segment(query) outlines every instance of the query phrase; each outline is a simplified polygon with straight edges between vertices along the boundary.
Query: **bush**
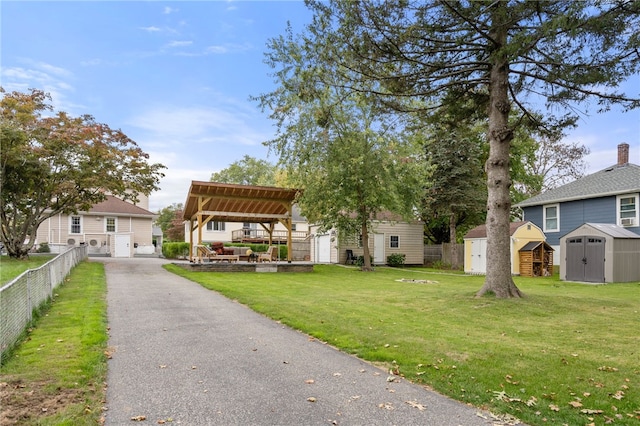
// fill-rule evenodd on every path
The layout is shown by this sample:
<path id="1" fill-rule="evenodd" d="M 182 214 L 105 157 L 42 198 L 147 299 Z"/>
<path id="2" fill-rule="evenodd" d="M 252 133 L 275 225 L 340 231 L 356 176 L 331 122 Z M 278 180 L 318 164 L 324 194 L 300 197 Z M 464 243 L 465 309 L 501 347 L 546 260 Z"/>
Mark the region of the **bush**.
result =
<path id="1" fill-rule="evenodd" d="M 169 242 L 163 244 L 162 249 L 162 253 L 165 258 L 175 259 L 180 257 L 184 257 L 188 256 L 189 252 L 189 242 Z"/>
<path id="2" fill-rule="evenodd" d="M 357 257 L 356 261 L 356 265 L 360 267 L 364 266 L 364 257 L 365 256 L 361 255 Z M 373 267 L 373 256 L 370 256 L 370 263 Z"/>
<path id="3" fill-rule="evenodd" d="M 390 266 L 395 267 L 399 267 L 404 266 L 406 257 L 406 255 L 401 253 L 395 253 L 388 256 L 387 257 L 387 264 Z"/>
<path id="4" fill-rule="evenodd" d="M 44 243 L 40 243 L 38 249 L 35 251 L 38 253 L 50 253 L 51 251 L 51 250 L 47 242 L 42 242 Z"/>

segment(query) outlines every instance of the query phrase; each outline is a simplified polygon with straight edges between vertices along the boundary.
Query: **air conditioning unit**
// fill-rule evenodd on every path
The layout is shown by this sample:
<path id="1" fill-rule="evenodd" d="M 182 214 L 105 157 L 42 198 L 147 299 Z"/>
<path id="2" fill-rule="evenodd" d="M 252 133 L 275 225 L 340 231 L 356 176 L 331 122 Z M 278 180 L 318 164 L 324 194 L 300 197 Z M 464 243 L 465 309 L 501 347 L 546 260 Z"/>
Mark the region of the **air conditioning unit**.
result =
<path id="1" fill-rule="evenodd" d="M 621 225 L 624 226 L 634 226 L 635 224 L 635 218 L 622 218 L 621 221 Z"/>

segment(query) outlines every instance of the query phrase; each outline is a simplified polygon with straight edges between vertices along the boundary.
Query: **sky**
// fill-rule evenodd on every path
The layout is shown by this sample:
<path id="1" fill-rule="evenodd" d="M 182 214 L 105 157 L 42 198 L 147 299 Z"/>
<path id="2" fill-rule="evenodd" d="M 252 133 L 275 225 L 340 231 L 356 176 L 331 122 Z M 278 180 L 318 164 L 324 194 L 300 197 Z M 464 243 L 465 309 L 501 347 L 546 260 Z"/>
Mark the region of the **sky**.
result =
<path id="1" fill-rule="evenodd" d="M 99 122 L 121 130 L 138 144 L 150 157 L 149 162 L 164 164 L 167 168 L 159 190 L 151 194 L 149 208 L 153 212 L 176 203 L 184 203 L 192 180 L 208 181 L 212 173 L 222 170 L 246 155 L 276 163 L 278 159 L 262 143 L 275 137 L 275 125 L 250 97 L 270 92 L 276 88 L 269 68 L 263 61 L 268 41 L 285 33 L 288 21 L 296 34 L 311 20 L 311 14 L 300 1 L 15 1 L 1 0 L 0 8 L 0 83 L 5 90 L 25 92 L 32 87 L 51 93 L 54 108 L 76 116 L 89 113 Z M 624 113 L 617 107 L 607 113 L 582 115 L 577 129 L 570 131 L 564 141 L 582 143 L 591 150 L 586 157 L 588 174 L 617 163 L 617 144 L 630 143 L 630 161 L 640 165 L 640 110 Z M 640 76 L 635 76 L 621 88 L 629 95 L 640 97 Z"/>

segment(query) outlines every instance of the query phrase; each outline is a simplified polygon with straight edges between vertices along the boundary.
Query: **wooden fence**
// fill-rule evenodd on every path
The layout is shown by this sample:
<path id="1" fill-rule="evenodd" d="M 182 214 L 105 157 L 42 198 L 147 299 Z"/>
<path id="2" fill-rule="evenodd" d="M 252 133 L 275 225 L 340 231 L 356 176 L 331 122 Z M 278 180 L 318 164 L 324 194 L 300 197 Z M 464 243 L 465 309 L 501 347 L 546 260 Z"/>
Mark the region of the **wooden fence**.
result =
<path id="1" fill-rule="evenodd" d="M 446 264 L 453 264 L 450 254 L 450 243 L 446 243 L 441 245 L 424 245 L 424 264 L 428 266 L 436 262 L 440 262 Z M 459 267 L 463 267 L 464 263 L 464 244 L 457 244 L 457 258 Z"/>

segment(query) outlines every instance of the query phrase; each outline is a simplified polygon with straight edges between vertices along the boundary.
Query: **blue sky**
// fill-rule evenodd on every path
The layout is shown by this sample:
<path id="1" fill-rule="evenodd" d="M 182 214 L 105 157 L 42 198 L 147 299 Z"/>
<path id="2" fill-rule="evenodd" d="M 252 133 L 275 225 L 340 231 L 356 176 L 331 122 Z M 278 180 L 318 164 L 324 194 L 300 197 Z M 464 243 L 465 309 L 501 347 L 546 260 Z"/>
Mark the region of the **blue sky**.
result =
<path id="1" fill-rule="evenodd" d="M 301 1 L 200 1 L 178 2 L 143 1 L 4 1 L 0 1 L 0 84 L 8 91 L 39 88 L 52 94 L 54 107 L 74 115 L 89 114 L 113 128 L 120 128 L 150 155 L 150 161 L 163 163 L 167 168 L 160 190 L 150 196 L 150 210 L 155 211 L 172 204 L 185 201 L 191 180 L 209 180 L 211 173 L 225 168 L 245 155 L 266 159 L 274 163 L 278 160 L 261 143 L 274 137 L 275 127 L 249 97 L 271 91 L 274 87 L 269 68 L 263 62 L 266 43 L 270 39 L 284 33 L 288 20 L 297 33 L 312 17 Z M 594 172 L 615 163 L 618 142 L 629 142 L 631 162 L 640 163 L 640 110 L 625 113 L 615 108 L 607 114 L 583 116 L 577 129 L 568 134 L 567 141 L 579 141 L 589 147 L 588 172 Z M 640 76 L 624 84 L 628 95 L 640 96 Z"/>

